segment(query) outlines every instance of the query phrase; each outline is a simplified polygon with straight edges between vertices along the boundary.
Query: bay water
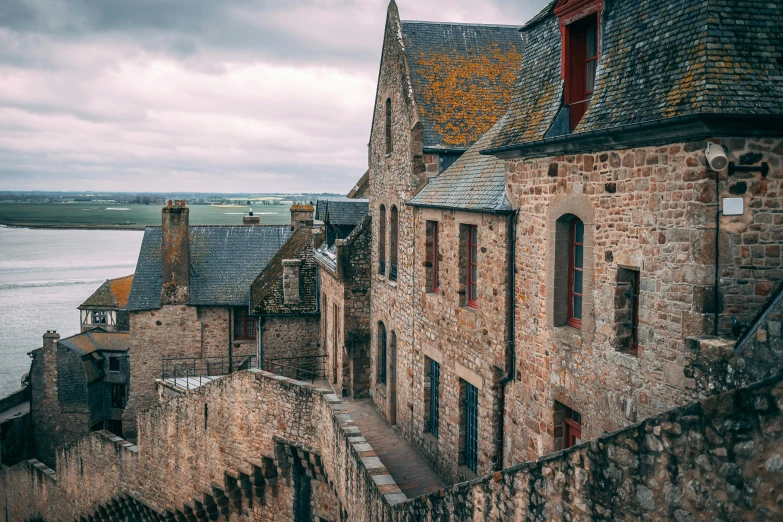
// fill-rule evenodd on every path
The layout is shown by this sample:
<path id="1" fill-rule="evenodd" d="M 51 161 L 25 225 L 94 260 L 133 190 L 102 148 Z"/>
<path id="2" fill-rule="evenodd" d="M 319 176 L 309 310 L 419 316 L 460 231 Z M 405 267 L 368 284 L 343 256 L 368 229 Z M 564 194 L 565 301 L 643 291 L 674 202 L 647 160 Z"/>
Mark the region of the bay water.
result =
<path id="1" fill-rule="evenodd" d="M 143 235 L 143 231 L 32 229 L 0 227 L 0 397 L 19 389 L 22 376 L 29 370 L 31 360 L 27 353 L 42 345 L 42 335 L 48 330 L 56 330 L 62 338 L 79 333 L 80 325 L 78 306 L 97 289 L 105 280 L 133 274 Z"/>

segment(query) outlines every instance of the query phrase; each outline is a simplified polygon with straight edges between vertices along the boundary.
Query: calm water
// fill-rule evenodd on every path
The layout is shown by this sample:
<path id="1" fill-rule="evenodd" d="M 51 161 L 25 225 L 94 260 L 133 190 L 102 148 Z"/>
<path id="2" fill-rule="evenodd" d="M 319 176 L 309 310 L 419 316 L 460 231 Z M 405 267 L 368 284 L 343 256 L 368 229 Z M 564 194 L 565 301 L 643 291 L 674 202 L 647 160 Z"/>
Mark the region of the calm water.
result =
<path id="1" fill-rule="evenodd" d="M 47 329 L 55 329 L 63 338 L 79 332 L 79 313 L 76 307 L 94 292 L 105 280 L 133 273 L 143 234 L 139 231 L 57 230 L 0 228 L 0 397 L 19 388 L 21 376 L 29 370 L 30 360 L 26 353 L 41 346 L 42 336 Z"/>

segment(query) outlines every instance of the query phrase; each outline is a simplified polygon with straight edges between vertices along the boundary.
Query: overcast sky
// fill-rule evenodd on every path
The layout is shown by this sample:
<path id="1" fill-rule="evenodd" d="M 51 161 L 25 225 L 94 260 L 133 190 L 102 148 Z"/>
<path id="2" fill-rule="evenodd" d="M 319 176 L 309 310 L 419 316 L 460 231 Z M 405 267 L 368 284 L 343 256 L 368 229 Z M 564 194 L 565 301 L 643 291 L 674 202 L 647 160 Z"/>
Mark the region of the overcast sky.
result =
<path id="1" fill-rule="evenodd" d="M 268 192 L 347 192 L 366 169 L 369 132 L 387 4 L 383 0 L 0 0 L 0 190 L 70 190 Z M 547 0 L 398 0 L 402 19 L 521 25 L 546 5 Z"/>

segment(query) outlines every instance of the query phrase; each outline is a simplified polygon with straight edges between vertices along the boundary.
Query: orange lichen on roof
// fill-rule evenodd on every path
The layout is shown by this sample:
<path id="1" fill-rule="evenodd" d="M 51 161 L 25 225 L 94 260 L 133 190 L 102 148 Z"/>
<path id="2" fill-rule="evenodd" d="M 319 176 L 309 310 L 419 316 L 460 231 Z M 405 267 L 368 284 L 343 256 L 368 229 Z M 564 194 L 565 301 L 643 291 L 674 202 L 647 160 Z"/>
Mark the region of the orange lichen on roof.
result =
<path id="1" fill-rule="evenodd" d="M 427 85 L 421 94 L 423 102 L 420 107 L 422 118 L 427 119 L 443 141 L 442 146 L 468 146 L 479 136 L 485 133 L 506 111 L 511 100 L 512 88 L 523 56 L 514 50 L 502 50 L 498 44 L 492 43 L 480 53 L 455 55 L 446 52 L 420 53 L 416 62 L 418 72 Z"/>
<path id="2" fill-rule="evenodd" d="M 111 292 L 114 294 L 117 304 L 121 308 L 125 308 L 127 304 L 128 299 L 131 289 L 134 275 L 127 276 L 111 280 L 110 285 Z"/>
<path id="3" fill-rule="evenodd" d="M 314 207 L 312 205 L 308 204 L 296 204 L 291 206 L 290 210 L 293 211 L 314 211 Z"/>

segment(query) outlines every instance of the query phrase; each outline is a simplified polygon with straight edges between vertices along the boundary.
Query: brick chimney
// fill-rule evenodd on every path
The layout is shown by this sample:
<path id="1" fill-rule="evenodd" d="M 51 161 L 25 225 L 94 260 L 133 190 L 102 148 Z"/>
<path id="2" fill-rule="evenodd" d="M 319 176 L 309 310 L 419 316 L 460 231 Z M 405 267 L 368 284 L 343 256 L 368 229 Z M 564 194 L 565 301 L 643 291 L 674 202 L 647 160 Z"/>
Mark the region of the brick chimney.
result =
<path id="1" fill-rule="evenodd" d="M 302 259 L 285 259 L 282 261 L 283 267 L 283 284 L 284 304 L 297 304 L 300 300 L 300 271 L 302 264 Z"/>
<path id="2" fill-rule="evenodd" d="M 248 214 L 243 217 L 243 224 L 248 225 L 256 225 L 260 224 L 260 216 L 255 216 L 251 207 Z"/>
<path id="3" fill-rule="evenodd" d="M 291 230 L 294 231 L 298 229 L 305 228 L 312 230 L 314 211 L 314 207 L 309 204 L 296 204 L 291 206 L 290 210 L 291 214 Z"/>
<path id="4" fill-rule="evenodd" d="M 169 201 L 166 206 L 162 208 L 162 237 L 161 242 L 162 276 L 161 304 L 188 304 L 189 300 L 189 209 L 186 205 L 184 200 Z"/>

